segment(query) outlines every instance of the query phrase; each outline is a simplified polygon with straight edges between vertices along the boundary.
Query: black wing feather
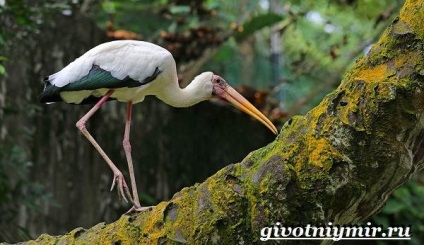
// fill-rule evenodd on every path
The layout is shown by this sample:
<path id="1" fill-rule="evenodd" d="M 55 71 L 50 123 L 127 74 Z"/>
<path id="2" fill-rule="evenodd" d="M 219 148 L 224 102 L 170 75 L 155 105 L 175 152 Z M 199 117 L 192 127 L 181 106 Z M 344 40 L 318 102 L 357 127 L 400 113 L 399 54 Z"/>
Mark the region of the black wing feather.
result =
<path id="1" fill-rule="evenodd" d="M 156 78 L 162 71 L 157 67 L 152 75 L 147 77 L 142 81 L 137 81 L 132 79 L 128 76 L 121 80 L 116 78 L 111 75 L 111 73 L 103 69 L 96 65 L 94 65 L 90 71 L 86 76 L 63 87 L 58 87 L 51 84 L 48 76 L 43 79 L 45 83 L 45 87 L 40 97 L 40 103 L 56 102 L 63 101 L 59 93 L 65 91 L 70 91 L 93 90 L 104 88 L 113 89 L 119 88 L 130 87 L 128 88 L 137 87 L 147 84 L 155 80 Z M 82 101 L 81 104 L 96 103 L 100 98 L 93 96 L 89 96 Z"/>

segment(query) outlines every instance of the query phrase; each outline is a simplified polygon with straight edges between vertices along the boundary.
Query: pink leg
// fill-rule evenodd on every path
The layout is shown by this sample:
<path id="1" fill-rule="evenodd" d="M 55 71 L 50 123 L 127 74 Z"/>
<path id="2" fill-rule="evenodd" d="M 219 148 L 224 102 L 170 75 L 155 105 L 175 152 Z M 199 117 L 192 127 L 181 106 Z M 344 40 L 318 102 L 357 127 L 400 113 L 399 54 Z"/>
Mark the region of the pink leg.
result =
<path id="1" fill-rule="evenodd" d="M 148 209 L 145 207 L 141 207 L 139 200 L 136 183 L 135 178 L 131 152 L 130 135 L 131 120 L 132 108 L 132 103 L 130 100 L 127 104 L 127 108 L 126 121 L 124 137 L 123 142 L 123 146 L 126 156 L 128 164 L 131 182 L 131 185 L 133 194 L 134 206 L 127 212 L 138 211 L 142 211 Z"/>
<path id="2" fill-rule="evenodd" d="M 112 170 L 114 174 L 114 178 L 112 184 L 111 190 L 114 188 L 116 181 L 118 186 L 117 188 L 119 197 L 121 197 L 127 202 L 127 198 L 132 201 L 132 198 L 130 194 L 126 183 L 122 173 L 114 164 L 99 145 L 96 141 L 91 135 L 86 128 L 86 123 L 95 112 L 104 104 L 114 91 L 110 89 L 100 100 L 100 101 L 95 104 L 93 108 L 82 117 L 76 124 L 76 126 L 82 133 L 92 144 L 104 159 L 109 166 Z"/>

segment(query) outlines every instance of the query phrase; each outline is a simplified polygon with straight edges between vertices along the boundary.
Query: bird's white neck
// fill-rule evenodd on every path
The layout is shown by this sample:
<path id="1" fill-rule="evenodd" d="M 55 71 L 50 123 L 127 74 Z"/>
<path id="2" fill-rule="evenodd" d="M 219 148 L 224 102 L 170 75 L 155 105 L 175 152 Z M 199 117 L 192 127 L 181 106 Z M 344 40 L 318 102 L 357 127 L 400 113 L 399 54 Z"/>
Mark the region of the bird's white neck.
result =
<path id="1" fill-rule="evenodd" d="M 203 73 L 196 77 L 189 85 L 184 88 L 180 88 L 178 82 L 176 81 L 162 90 L 161 93 L 156 95 L 160 99 L 164 102 L 172 106 L 177 107 L 188 107 L 208 99 L 212 96 L 212 84 L 210 80 L 211 75 Z"/>

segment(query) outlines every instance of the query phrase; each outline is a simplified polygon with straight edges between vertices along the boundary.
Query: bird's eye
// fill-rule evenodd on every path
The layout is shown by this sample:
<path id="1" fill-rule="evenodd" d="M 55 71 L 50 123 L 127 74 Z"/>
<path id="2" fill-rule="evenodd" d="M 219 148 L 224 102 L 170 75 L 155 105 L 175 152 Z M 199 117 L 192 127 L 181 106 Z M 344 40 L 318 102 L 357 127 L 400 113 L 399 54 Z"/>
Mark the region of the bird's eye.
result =
<path id="1" fill-rule="evenodd" d="M 225 87 L 226 83 L 224 79 L 220 78 L 217 80 L 218 85 L 221 87 Z"/>
<path id="2" fill-rule="evenodd" d="M 226 81 L 222 78 L 220 76 L 214 75 L 214 76 L 212 81 L 214 85 L 219 87 L 224 88 L 227 86 L 226 83 Z"/>

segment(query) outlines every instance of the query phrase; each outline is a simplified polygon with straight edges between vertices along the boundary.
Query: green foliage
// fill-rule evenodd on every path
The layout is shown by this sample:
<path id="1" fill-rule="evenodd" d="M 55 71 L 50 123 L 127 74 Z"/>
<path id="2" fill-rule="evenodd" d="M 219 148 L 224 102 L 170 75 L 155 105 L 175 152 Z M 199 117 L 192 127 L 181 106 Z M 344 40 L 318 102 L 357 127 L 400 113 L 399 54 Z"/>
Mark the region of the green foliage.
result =
<path id="1" fill-rule="evenodd" d="M 6 0 L 2 6 L 0 3 L 0 23 L 2 23 L 2 28 L 0 28 L 0 47 L 1 47 L 14 40 L 24 39 L 26 37 L 31 33 L 38 33 L 48 17 L 53 17 L 51 16 L 58 13 L 67 14 L 72 14 L 73 6 L 79 2 L 78 0 L 51 0 L 47 1 L 37 0 L 28 1 L 22 0 Z"/>
<path id="2" fill-rule="evenodd" d="M 222 28 L 221 38 L 230 37 L 204 66 L 201 70 L 211 70 L 227 78 L 232 85 L 248 84 L 254 87 L 265 88 L 276 87 L 273 91 L 284 95 L 279 102 L 287 110 L 304 98 L 308 98 L 301 109 L 291 113 L 304 113 L 319 102 L 323 96 L 337 85 L 343 73 L 368 46 L 372 44 L 391 20 L 394 13 L 398 11 L 404 1 L 380 0 L 336 1 L 325 0 L 309 1 L 290 0 L 277 2 L 280 7 L 279 12 L 272 12 L 268 1 L 249 0 L 239 1 L 210 0 L 204 1 L 176 1 L 111 0 L 103 2 L 101 9 L 93 9 L 93 15 L 100 25 L 104 27 L 107 20 L 112 20 L 116 29 L 126 29 L 142 34 L 145 40 L 161 43 L 161 32 L 183 33 L 192 28 L 208 26 Z M 270 60 L 270 35 L 276 32 L 271 29 L 280 25 L 285 25 L 275 31 L 281 35 L 281 47 L 279 71 L 280 76 L 277 83 L 273 79 L 272 74 L 273 64 Z M 253 52 L 243 49 L 244 43 L 254 47 Z M 216 17 L 210 18 L 206 11 L 215 11 Z"/>
<path id="3" fill-rule="evenodd" d="M 401 1 L 358 1 L 351 5 L 340 4 L 336 1 L 319 0 L 317 1 L 290 1 L 286 8 L 295 13 L 293 24 L 288 27 L 283 34 L 283 72 L 284 80 L 292 85 L 284 91 L 290 95 L 284 102 L 288 107 L 305 97 L 317 88 L 324 89 L 314 100 L 310 100 L 303 109 L 295 113 L 304 113 L 317 103 L 325 93 L 337 86 L 341 76 L 348 67 L 352 65 L 356 58 L 361 55 L 367 46 L 373 44 L 392 18 L 388 18 L 384 21 L 377 23 L 380 14 L 390 9 L 398 9 L 401 5 Z M 332 84 L 323 88 L 316 85 L 328 82 Z M 365 13 L 364 8 L 370 10 Z"/>
<path id="4" fill-rule="evenodd" d="M 421 210 L 424 205 L 424 173 L 421 172 L 406 184 L 394 192 L 385 205 L 382 211 L 373 218 L 374 223 L 387 227 L 392 226 L 407 226 L 405 225 L 411 226 L 411 231 L 413 238 L 408 244 L 420 245 L 424 239 L 424 212 Z M 380 242 L 381 245 L 386 243 Z M 402 242 L 398 243 L 402 245 Z M 392 242 L 391 244 L 396 244 Z"/>
<path id="5" fill-rule="evenodd" d="M 206 1 L 216 3 L 218 14 L 222 19 L 220 25 L 228 29 L 233 22 L 238 23 L 244 28 L 242 32 L 234 31 L 235 42 L 230 38 L 227 43 L 221 46 L 215 56 L 202 70 L 212 70 L 226 78 L 233 85 L 247 84 L 254 87 L 265 88 L 275 87 L 274 92 L 284 94 L 280 103 L 286 109 L 290 111 L 292 106 L 305 98 L 309 98 L 301 109 L 292 113 L 304 113 L 319 102 L 324 95 L 338 84 L 343 73 L 368 46 L 372 44 L 392 19 L 392 15 L 386 13 L 396 13 L 403 1 L 380 0 L 356 1 L 350 4 L 344 4 L 340 1 L 319 0 L 315 1 L 283 1 L 279 3 L 281 11 L 277 13 L 270 13 L 270 7 L 266 5 L 267 1 L 240 1 L 236 7 L 233 1 L 217 1 Z M 270 35 L 276 32 L 271 29 L 276 29 L 277 33 L 281 35 L 281 47 L 279 72 L 280 76 L 279 83 L 273 82 L 272 75 L 273 64 L 270 60 Z M 253 53 L 243 48 L 245 43 L 250 46 L 255 46 Z M 289 22 L 288 17 L 293 18 Z"/>
<path id="6" fill-rule="evenodd" d="M 304 113 L 319 102 L 324 95 L 336 86 L 343 73 L 368 46 L 372 44 L 391 20 L 394 13 L 398 11 L 404 1 L 380 0 L 336 1 L 325 0 L 309 1 L 275 1 L 280 7 L 279 12 L 272 12 L 268 1 L 249 0 L 239 1 L 208 0 L 204 1 L 174 1 L 111 0 L 103 2 L 101 9 L 94 9 L 93 13 L 100 26 L 105 26 L 107 20 L 112 20 L 116 29 L 126 29 L 142 34 L 145 40 L 160 43 L 161 32 L 183 33 L 192 28 L 209 26 L 222 28 L 221 38 L 230 37 L 204 66 L 201 70 L 211 70 L 227 78 L 232 85 L 248 84 L 254 87 L 265 88 L 276 87 L 273 91 L 284 95 L 279 102 L 287 110 L 304 98 L 308 98 L 302 109 L 291 113 Z M 273 79 L 272 70 L 274 65 L 270 60 L 270 35 L 276 32 L 281 35 L 281 47 L 279 71 L 280 76 L 277 83 Z M 253 52 L 243 49 L 244 43 L 254 47 Z M 210 18 L 207 11 L 215 11 L 216 17 Z M 284 25 L 279 30 L 279 25 Z"/>
<path id="7" fill-rule="evenodd" d="M 236 33 L 235 36 L 236 40 L 239 42 L 243 41 L 244 39 L 258 31 L 263 28 L 271 26 L 275 24 L 283 19 L 282 16 L 272 13 L 268 13 L 266 14 L 262 14 L 254 17 L 248 21 L 244 23 L 242 27 L 242 31 Z"/>
<path id="8" fill-rule="evenodd" d="M 6 73 L 6 70 L 3 64 L 1 64 L 5 61 L 7 61 L 7 58 L 3 56 L 0 56 L 0 76 L 3 75 L 7 74 Z"/>
<path id="9" fill-rule="evenodd" d="M 218 7 L 213 1 L 203 4 L 198 4 L 197 2 L 189 3 L 191 2 L 174 3 L 174 1 L 157 1 L 135 0 L 110 0 L 108 1 L 103 1 L 101 5 L 93 7 L 92 14 L 99 25 L 105 29 L 107 21 L 112 21 L 114 29 L 122 29 L 127 30 L 141 34 L 146 41 L 157 41 L 160 37 L 161 31 L 173 32 L 180 33 L 199 26 L 211 25 L 216 26 L 218 21 L 211 22 L 206 18 L 207 14 L 199 14 L 196 12 L 203 11 L 207 12 Z"/>

